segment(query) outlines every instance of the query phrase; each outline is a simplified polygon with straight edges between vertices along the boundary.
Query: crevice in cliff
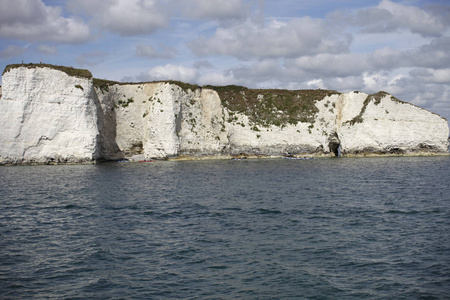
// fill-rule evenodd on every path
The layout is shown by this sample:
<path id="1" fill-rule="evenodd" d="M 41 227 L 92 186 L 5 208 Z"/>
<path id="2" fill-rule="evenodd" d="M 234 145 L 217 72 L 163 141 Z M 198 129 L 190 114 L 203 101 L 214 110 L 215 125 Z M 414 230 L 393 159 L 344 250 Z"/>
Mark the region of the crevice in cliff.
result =
<path id="1" fill-rule="evenodd" d="M 104 108 L 102 105 L 97 94 L 97 92 L 101 93 L 101 90 L 96 91 L 92 84 L 92 91 L 90 96 L 93 100 L 96 106 L 97 114 L 97 126 L 99 133 L 97 142 L 98 146 L 98 154 L 96 159 L 107 160 L 123 158 L 124 154 L 119 148 L 116 140 L 117 130 L 116 132 L 117 124 L 116 115 L 113 110 L 118 96 L 116 90 L 108 90 L 104 102 Z"/>
<path id="2" fill-rule="evenodd" d="M 180 137 L 180 133 L 182 129 L 182 123 L 184 110 L 183 105 L 180 104 L 179 107 L 179 112 L 174 114 L 175 120 L 175 132 L 177 136 L 179 141 L 177 142 L 181 142 Z"/>

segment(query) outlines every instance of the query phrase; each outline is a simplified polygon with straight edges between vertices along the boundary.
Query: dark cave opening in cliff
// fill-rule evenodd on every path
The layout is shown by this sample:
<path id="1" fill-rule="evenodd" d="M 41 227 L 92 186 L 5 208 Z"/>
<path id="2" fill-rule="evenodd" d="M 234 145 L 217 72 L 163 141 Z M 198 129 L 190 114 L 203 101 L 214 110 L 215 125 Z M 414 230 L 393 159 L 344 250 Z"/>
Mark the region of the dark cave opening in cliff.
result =
<path id="1" fill-rule="evenodd" d="M 340 157 L 341 155 L 341 147 L 339 142 L 330 142 L 329 145 L 330 151 L 332 151 L 335 155 L 336 157 Z"/>
<path id="2" fill-rule="evenodd" d="M 339 137 L 337 133 L 333 133 L 330 137 L 329 142 L 329 147 L 330 151 L 334 153 L 336 157 L 340 157 L 341 155 L 341 145 Z"/>

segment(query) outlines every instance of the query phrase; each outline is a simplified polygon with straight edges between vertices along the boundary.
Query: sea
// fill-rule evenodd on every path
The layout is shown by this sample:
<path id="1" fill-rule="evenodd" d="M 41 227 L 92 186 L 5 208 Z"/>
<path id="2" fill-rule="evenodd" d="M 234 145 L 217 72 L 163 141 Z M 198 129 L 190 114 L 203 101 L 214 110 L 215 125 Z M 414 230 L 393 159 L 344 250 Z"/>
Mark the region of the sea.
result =
<path id="1" fill-rule="evenodd" d="M 105 163 L 93 165 L 25 166 L 0 166 L 0 299 L 450 299 L 450 156 L 426 157 L 320 158 L 305 160 L 268 159 L 177 161 L 161 161 L 141 163 Z"/>

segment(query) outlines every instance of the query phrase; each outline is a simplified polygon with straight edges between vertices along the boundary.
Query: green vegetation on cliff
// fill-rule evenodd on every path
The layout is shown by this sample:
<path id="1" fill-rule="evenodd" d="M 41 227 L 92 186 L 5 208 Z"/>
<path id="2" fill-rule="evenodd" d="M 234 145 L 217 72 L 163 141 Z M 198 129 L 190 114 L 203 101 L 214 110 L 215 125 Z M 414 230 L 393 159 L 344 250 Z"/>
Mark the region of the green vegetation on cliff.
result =
<path id="1" fill-rule="evenodd" d="M 108 80 L 95 78 L 93 80 L 94 87 L 100 88 L 99 89 L 103 92 L 108 92 L 109 90 L 109 86 L 116 84 L 120 84 L 120 82 Z"/>
<path id="2" fill-rule="evenodd" d="M 296 124 L 299 122 L 314 122 L 314 116 L 318 111 L 315 102 L 333 94 L 339 94 L 339 92 L 332 90 L 291 90 L 269 89 L 251 89 L 241 86 L 232 85 L 228 86 L 204 86 L 204 88 L 213 89 L 218 93 L 223 105 L 231 111 L 235 111 L 249 116 L 250 121 L 257 125 L 265 126 L 266 127 L 271 125 L 280 126 L 287 124 Z"/>
<path id="3" fill-rule="evenodd" d="M 191 91 L 197 90 L 196 89 L 200 88 L 199 86 L 195 84 L 191 84 L 178 81 L 171 80 L 169 81 L 160 81 L 162 82 L 170 84 L 173 84 L 177 85 L 185 91 L 187 92 L 190 88 Z"/>
<path id="4" fill-rule="evenodd" d="M 179 81 L 170 80 L 164 81 L 139 82 L 122 82 L 114 81 L 103 79 L 94 78 L 93 80 L 94 82 L 94 86 L 100 88 L 103 93 L 103 91 L 107 91 L 109 90 L 109 86 L 117 84 L 118 85 L 139 85 L 149 83 L 162 83 L 173 84 L 178 86 L 186 92 L 190 89 L 192 91 L 196 90 L 197 89 L 201 87 L 199 85 L 186 83 Z"/>
<path id="5" fill-rule="evenodd" d="M 30 69 L 33 68 L 43 68 L 45 67 L 57 70 L 64 72 L 70 76 L 74 76 L 75 77 L 91 79 L 93 77 L 91 72 L 89 70 L 83 69 L 78 69 L 71 67 L 61 66 L 49 64 L 41 64 L 43 63 L 36 64 L 30 63 L 28 64 L 11 64 L 6 66 L 2 74 L 2 75 L 8 72 L 12 69 L 23 67 Z"/>

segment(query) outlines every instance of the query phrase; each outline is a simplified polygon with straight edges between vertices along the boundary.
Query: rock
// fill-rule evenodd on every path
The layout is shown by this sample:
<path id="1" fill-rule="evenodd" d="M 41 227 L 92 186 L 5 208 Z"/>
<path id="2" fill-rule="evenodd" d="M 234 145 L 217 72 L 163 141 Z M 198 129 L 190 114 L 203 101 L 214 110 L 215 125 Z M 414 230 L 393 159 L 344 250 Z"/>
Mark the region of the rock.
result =
<path id="1" fill-rule="evenodd" d="M 337 130 L 343 155 L 376 153 L 374 154 L 441 153 L 448 152 L 448 132 L 449 128 L 446 120 L 438 115 L 416 106 L 399 100 L 384 92 L 372 95 L 350 93 L 342 95 L 338 104 L 340 108 L 340 115 L 338 119 Z"/>
<path id="2" fill-rule="evenodd" d="M 1 116 L 0 121 L 0 162 L 5 163 L 48 163 L 52 162 L 77 163 L 92 162 L 99 158 L 98 145 L 97 109 L 94 100 L 95 93 L 93 89 L 92 79 L 74 77 L 60 71 L 45 67 L 31 68 L 19 67 L 4 73 L 2 78 L 3 86 L 0 107 Z"/>
<path id="3" fill-rule="evenodd" d="M 358 92 L 344 93 L 321 90 L 289 91 L 283 90 L 252 90 L 241 87 L 199 87 L 176 82 L 162 82 L 127 84 L 95 80 L 88 71 L 49 65 L 8 66 L 3 75 L 2 97 L 0 101 L 0 163 L 82 163 L 136 157 L 144 159 L 157 158 L 191 158 L 232 156 L 244 153 L 249 156 L 319 155 L 332 156 L 340 154 L 344 156 L 361 155 L 412 155 L 448 153 L 448 141 L 449 129 L 446 119 L 421 108 L 399 100 L 384 92 L 371 95 Z"/>

